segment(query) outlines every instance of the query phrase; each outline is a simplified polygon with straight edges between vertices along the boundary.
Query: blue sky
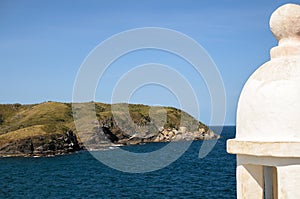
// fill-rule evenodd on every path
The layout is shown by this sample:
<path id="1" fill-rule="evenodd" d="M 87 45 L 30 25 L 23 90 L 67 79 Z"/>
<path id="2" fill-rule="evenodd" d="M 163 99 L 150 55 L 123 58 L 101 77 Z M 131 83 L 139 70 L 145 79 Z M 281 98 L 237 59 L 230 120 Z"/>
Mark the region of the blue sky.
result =
<path id="1" fill-rule="evenodd" d="M 87 55 L 101 42 L 113 35 L 132 28 L 153 27 L 169 28 L 183 33 L 192 38 L 202 45 L 217 65 L 225 85 L 227 100 L 227 107 L 226 124 L 235 124 L 236 110 L 239 95 L 246 80 L 260 65 L 269 60 L 269 49 L 278 44 L 269 29 L 269 18 L 273 11 L 279 6 L 289 2 L 297 3 L 297 1 L 269 0 L 211 0 L 156 0 L 146 1 L 131 0 L 119 1 L 113 0 L 85 1 L 81 0 L 45 1 L 25 1 L 4 0 L 0 2 L 0 90 L 0 103 L 34 103 L 48 101 L 55 101 L 72 102 L 73 85 L 80 66 Z M 108 70 L 98 86 L 95 101 L 110 102 L 111 92 L 113 86 L 120 76 L 139 64 L 154 62 L 168 65 L 174 68 L 184 75 L 197 90 L 197 95 L 200 101 L 199 105 L 201 114 L 197 117 L 203 122 L 208 123 L 211 115 L 210 97 L 204 81 L 193 75 L 193 71 L 189 68 L 185 62 L 170 54 L 153 50 L 147 50 L 133 53 L 116 61 Z M 131 103 L 158 104 L 178 107 L 178 103 L 174 94 L 159 86 L 148 85 L 138 90 L 132 97 Z"/>

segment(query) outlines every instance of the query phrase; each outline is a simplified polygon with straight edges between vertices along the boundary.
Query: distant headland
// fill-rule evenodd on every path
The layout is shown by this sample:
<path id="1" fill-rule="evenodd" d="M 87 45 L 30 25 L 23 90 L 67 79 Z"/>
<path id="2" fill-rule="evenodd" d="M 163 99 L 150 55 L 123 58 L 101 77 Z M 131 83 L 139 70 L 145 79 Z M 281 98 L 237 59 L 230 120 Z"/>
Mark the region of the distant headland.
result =
<path id="1" fill-rule="evenodd" d="M 149 114 L 150 106 L 138 104 L 127 104 L 130 115 L 130 119 L 135 125 L 127 125 L 128 118 L 122 112 L 118 113 L 118 126 L 114 118 L 116 113 L 112 114 L 111 105 L 107 104 L 94 102 L 97 121 L 96 121 L 93 129 L 85 132 L 77 132 L 74 121 L 73 116 L 72 103 L 48 102 L 43 103 L 30 105 L 12 104 L 0 104 L 0 157 L 15 156 L 44 156 L 64 154 L 87 149 L 92 150 L 104 149 L 105 147 L 116 146 L 130 145 L 153 142 L 165 142 L 176 141 L 199 140 L 218 139 L 220 136 L 216 134 L 204 124 L 194 118 L 185 112 L 175 108 L 169 107 L 161 107 L 156 111 L 158 112 L 164 109 L 166 116 L 165 121 L 162 126 L 158 127 L 154 125 Z M 120 120 L 124 125 L 120 128 Z M 180 120 L 184 115 L 185 121 Z"/>

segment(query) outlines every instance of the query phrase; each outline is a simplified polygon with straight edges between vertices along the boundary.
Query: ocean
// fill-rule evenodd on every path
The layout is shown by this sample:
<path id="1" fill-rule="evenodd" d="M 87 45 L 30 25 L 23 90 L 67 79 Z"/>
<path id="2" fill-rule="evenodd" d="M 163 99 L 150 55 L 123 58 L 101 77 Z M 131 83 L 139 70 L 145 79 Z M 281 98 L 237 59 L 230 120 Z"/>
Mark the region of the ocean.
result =
<path id="1" fill-rule="evenodd" d="M 0 158 L 0 198 L 236 198 L 236 182 L 235 175 L 236 159 L 235 155 L 231 155 L 226 152 L 226 140 L 235 137 L 235 126 L 228 126 L 223 128 L 222 136 L 217 142 L 212 151 L 205 157 L 201 159 L 198 156 L 201 145 L 203 141 L 194 141 L 186 152 L 178 159 L 168 166 L 162 169 L 145 173 L 127 173 L 115 170 L 103 164 L 96 159 L 87 151 L 82 151 L 77 153 L 52 157 L 26 158 L 20 157 Z M 153 151 L 166 145 L 166 143 L 149 143 L 151 144 L 121 147 L 126 150 L 137 152 Z"/>

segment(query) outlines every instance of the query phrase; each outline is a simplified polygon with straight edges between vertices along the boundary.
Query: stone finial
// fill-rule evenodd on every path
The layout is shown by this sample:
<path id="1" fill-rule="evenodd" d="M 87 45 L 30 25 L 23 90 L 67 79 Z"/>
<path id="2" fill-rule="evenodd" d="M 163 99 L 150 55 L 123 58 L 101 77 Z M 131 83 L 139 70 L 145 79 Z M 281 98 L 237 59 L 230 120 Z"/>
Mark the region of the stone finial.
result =
<path id="1" fill-rule="evenodd" d="M 295 4 L 287 4 L 278 8 L 272 15 L 270 21 L 270 27 L 272 32 L 279 42 L 279 46 L 273 48 L 270 53 L 272 58 L 291 56 L 300 56 L 300 6 Z"/>
<path id="2" fill-rule="evenodd" d="M 278 8 L 272 15 L 270 21 L 270 26 L 271 30 L 276 38 L 280 41 L 282 39 L 294 38 L 298 38 L 299 40 L 300 34 L 300 6 L 295 4 L 287 4 Z"/>

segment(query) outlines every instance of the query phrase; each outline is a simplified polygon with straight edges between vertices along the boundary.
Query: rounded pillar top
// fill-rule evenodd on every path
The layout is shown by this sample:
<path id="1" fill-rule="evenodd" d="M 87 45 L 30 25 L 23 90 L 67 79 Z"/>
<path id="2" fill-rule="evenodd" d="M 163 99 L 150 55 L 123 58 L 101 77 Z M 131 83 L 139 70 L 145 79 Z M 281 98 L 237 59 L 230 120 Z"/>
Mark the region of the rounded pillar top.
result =
<path id="1" fill-rule="evenodd" d="M 270 26 L 274 36 L 279 40 L 279 45 L 271 49 L 271 60 L 267 62 L 257 69 L 251 76 L 246 83 L 243 89 L 238 103 L 237 116 L 237 129 L 236 138 L 240 140 L 251 141 L 300 141 L 300 127 L 299 123 L 300 119 L 300 6 L 293 4 L 286 4 L 277 9 L 272 15 L 270 21 Z"/>

